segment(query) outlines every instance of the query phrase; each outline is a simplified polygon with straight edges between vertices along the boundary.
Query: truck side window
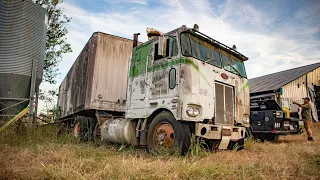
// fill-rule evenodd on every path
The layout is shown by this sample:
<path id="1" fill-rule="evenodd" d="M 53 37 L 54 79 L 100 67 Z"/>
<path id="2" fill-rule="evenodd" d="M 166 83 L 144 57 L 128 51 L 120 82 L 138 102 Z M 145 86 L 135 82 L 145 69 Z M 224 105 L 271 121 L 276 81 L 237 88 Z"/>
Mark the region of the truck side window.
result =
<path id="1" fill-rule="evenodd" d="M 176 85 L 176 69 L 175 68 L 171 68 L 169 72 L 169 87 L 170 89 L 174 89 Z"/>
<path id="2" fill-rule="evenodd" d="M 160 44 L 156 43 L 154 47 L 155 47 L 154 52 L 154 59 L 155 61 L 160 59 L 163 58 L 161 55 L 158 55 L 158 45 Z"/>
<path id="3" fill-rule="evenodd" d="M 171 57 L 174 56 L 178 55 L 178 51 L 177 40 L 173 38 L 170 38 L 169 41 L 170 41 L 171 53 Z"/>
<path id="4" fill-rule="evenodd" d="M 167 41 L 166 52 L 166 56 L 164 57 L 160 55 L 158 55 L 158 45 L 160 44 L 156 43 L 154 47 L 155 48 L 154 51 L 154 59 L 155 61 L 166 57 L 169 57 L 169 54 L 172 58 L 172 56 L 176 56 L 178 54 L 178 50 L 177 43 L 176 39 L 172 38 L 168 38 Z"/>

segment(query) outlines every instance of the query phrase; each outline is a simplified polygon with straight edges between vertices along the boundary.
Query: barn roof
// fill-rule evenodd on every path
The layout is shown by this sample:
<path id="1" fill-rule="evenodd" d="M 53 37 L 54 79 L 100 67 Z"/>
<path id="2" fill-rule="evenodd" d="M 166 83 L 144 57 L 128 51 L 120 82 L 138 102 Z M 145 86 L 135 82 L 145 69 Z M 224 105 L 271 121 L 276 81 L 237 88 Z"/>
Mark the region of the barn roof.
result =
<path id="1" fill-rule="evenodd" d="M 264 92 L 266 91 L 277 90 L 283 86 L 315 69 L 319 67 L 320 67 L 320 63 L 314 63 L 316 64 L 312 64 L 296 68 L 270 74 L 263 76 L 251 79 L 249 79 L 250 94 L 251 93 Z"/>

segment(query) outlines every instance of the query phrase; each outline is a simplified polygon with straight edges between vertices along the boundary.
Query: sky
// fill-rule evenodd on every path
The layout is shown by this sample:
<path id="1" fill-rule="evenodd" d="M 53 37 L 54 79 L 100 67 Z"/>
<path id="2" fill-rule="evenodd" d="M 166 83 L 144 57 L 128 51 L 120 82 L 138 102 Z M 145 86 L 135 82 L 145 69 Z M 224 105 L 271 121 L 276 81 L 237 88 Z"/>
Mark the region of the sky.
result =
<path id="1" fill-rule="evenodd" d="M 147 41 L 146 30 L 147 27 L 152 27 L 163 32 L 167 32 L 183 25 L 191 27 L 195 24 L 199 25 L 200 31 L 213 38 L 229 46 L 236 45 L 238 51 L 250 58 L 245 63 L 248 78 L 252 78 L 288 69 L 319 62 L 320 60 L 320 1 L 314 0 L 277 0 L 259 1 L 249 0 L 247 1 L 241 0 L 131 0 L 66 0 L 60 5 L 64 10 L 64 14 L 72 18 L 70 23 L 67 26 L 69 32 L 67 35 L 67 42 L 71 44 L 72 51 L 74 52 L 64 55 L 59 67 L 60 75 L 57 76 L 57 85 L 49 85 L 43 82 L 40 88 L 47 89 L 58 88 L 61 82 L 69 70 L 79 54 L 93 33 L 98 31 L 107 33 L 132 39 L 134 33 L 140 32 L 139 41 Z"/>

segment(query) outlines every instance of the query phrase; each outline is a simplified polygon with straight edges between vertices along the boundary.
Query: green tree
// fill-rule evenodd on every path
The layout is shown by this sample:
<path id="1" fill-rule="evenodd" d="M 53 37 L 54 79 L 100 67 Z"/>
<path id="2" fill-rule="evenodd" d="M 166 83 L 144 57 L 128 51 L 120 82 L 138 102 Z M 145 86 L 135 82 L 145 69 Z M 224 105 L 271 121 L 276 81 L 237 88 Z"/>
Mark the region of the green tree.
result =
<path id="1" fill-rule="evenodd" d="M 54 120 L 58 119 L 60 116 L 60 107 L 57 106 L 58 89 L 50 90 L 46 90 L 40 89 L 39 94 L 39 101 L 43 102 L 42 103 L 42 112 L 48 115 L 51 114 L 54 118 Z"/>
<path id="2" fill-rule="evenodd" d="M 56 84 L 56 77 L 59 73 L 58 72 L 58 66 L 62 58 L 62 54 L 72 52 L 71 45 L 65 40 L 67 40 L 66 36 L 68 32 L 67 27 L 66 29 L 66 24 L 70 22 L 71 18 L 70 18 L 63 14 L 63 10 L 58 6 L 64 1 L 60 0 L 34 0 L 35 3 L 40 5 L 47 10 L 48 14 L 49 26 L 47 31 L 46 52 L 46 58 L 44 62 L 44 80 L 51 84 Z"/>

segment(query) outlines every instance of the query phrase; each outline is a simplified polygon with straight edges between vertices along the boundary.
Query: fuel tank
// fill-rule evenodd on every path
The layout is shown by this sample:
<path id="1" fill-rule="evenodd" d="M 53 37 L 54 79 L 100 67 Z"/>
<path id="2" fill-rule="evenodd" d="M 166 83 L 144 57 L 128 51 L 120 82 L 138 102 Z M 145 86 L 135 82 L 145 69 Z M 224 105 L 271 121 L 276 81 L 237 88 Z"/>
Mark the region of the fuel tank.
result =
<path id="1" fill-rule="evenodd" d="M 135 130 L 137 123 L 137 121 L 131 119 L 121 118 L 112 119 L 110 118 L 105 121 L 102 125 L 100 129 L 101 129 L 101 140 L 104 142 L 109 142 L 121 144 L 134 145 L 138 145 L 138 141 L 136 137 Z"/>

